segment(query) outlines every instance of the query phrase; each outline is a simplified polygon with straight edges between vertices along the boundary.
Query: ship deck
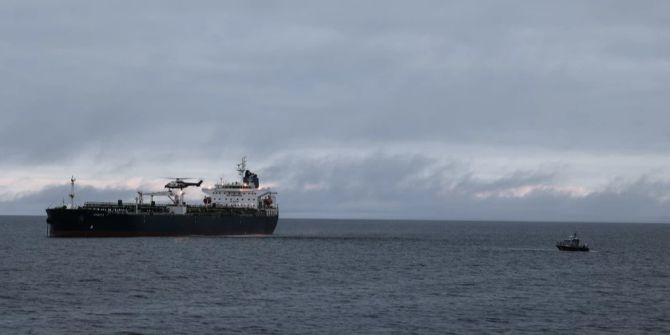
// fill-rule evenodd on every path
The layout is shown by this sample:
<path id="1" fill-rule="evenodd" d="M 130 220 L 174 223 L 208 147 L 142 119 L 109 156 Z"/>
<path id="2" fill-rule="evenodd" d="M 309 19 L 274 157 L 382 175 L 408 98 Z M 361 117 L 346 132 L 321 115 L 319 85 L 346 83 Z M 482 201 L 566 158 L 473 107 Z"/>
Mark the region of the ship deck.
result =
<path id="1" fill-rule="evenodd" d="M 171 209 L 176 206 L 168 204 L 129 204 L 106 202 L 88 202 L 78 208 L 82 210 L 112 214 L 143 215 L 149 214 L 152 215 L 159 215 L 163 214 L 172 215 Z M 274 207 L 255 208 L 253 207 L 227 207 L 207 205 L 185 205 L 187 215 L 200 215 L 205 216 L 209 215 L 213 216 L 226 215 L 259 216 L 274 216 L 278 215 L 278 208 Z"/>

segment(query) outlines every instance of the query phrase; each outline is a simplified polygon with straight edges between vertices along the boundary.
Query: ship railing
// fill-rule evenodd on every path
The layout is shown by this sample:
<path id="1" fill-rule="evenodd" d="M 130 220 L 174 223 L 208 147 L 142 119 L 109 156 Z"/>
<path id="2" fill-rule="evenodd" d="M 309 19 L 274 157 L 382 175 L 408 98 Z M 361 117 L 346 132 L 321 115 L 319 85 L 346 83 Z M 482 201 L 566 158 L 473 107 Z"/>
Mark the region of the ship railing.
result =
<path id="1" fill-rule="evenodd" d="M 124 213 L 135 212 L 136 210 L 135 204 L 122 204 L 111 202 L 86 202 L 82 208 L 89 209 L 87 210 L 103 211 L 109 213 Z"/>
<path id="2" fill-rule="evenodd" d="M 119 206 L 117 202 L 85 202 L 84 207 L 121 207 L 125 205 L 123 205 Z"/>

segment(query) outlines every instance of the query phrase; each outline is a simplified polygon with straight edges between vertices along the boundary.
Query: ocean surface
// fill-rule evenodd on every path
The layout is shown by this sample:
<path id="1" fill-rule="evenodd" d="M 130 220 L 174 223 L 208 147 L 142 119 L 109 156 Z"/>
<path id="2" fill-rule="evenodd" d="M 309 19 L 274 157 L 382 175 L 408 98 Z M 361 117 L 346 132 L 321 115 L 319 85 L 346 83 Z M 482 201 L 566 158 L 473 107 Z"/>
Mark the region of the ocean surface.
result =
<path id="1" fill-rule="evenodd" d="M 429 334 L 499 333 L 520 334 L 670 333 L 670 224 L 465 222 L 321 220 L 281 219 L 274 237 L 206 237 L 69 239 L 47 238 L 45 217 L 0 217 L 0 334 Z M 568 236 L 575 229 L 593 250 L 588 253 L 558 252 L 553 243 Z"/>

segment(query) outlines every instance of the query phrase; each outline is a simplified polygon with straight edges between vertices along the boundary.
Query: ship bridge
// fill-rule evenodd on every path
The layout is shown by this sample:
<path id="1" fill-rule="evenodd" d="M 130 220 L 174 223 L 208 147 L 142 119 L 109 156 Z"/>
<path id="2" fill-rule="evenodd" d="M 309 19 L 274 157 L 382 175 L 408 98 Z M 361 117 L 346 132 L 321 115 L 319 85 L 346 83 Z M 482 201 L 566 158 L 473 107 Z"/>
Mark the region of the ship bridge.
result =
<path id="1" fill-rule="evenodd" d="M 246 157 L 244 157 L 241 163 L 237 165 L 237 172 L 241 178 L 241 182 L 236 182 L 224 183 L 222 180 L 210 188 L 202 188 L 202 190 L 207 196 L 204 200 L 205 204 L 210 206 L 217 207 L 244 208 L 261 209 L 276 208 L 277 204 L 276 193 L 267 188 L 260 188 L 258 176 L 246 168 Z"/>

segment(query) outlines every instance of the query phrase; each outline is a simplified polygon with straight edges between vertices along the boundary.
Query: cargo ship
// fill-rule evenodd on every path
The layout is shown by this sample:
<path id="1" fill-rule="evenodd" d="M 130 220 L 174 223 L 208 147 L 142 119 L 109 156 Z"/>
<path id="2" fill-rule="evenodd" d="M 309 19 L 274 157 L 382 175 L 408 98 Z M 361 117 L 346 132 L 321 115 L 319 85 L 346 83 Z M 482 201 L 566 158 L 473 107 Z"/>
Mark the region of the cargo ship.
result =
<path id="1" fill-rule="evenodd" d="M 203 181 L 189 182 L 189 178 L 175 178 L 164 186 L 164 190 L 156 192 L 146 192 L 138 191 L 134 203 L 125 203 L 121 200 L 114 202 L 86 202 L 80 206 L 75 205 L 75 177 L 70 178 L 70 204 L 46 209 L 49 237 L 112 237 L 157 236 L 220 235 L 271 235 L 277 226 L 279 209 L 277 202 L 277 193 L 268 188 L 260 188 L 258 175 L 246 169 L 246 157 L 236 168 L 241 180 L 235 182 L 225 183 L 221 180 L 212 187 L 201 189 L 205 195 L 202 204 L 187 204 L 184 199 L 184 189 L 191 187 L 200 187 Z M 166 197 L 170 202 L 159 204 L 154 202 L 154 197 Z"/>

